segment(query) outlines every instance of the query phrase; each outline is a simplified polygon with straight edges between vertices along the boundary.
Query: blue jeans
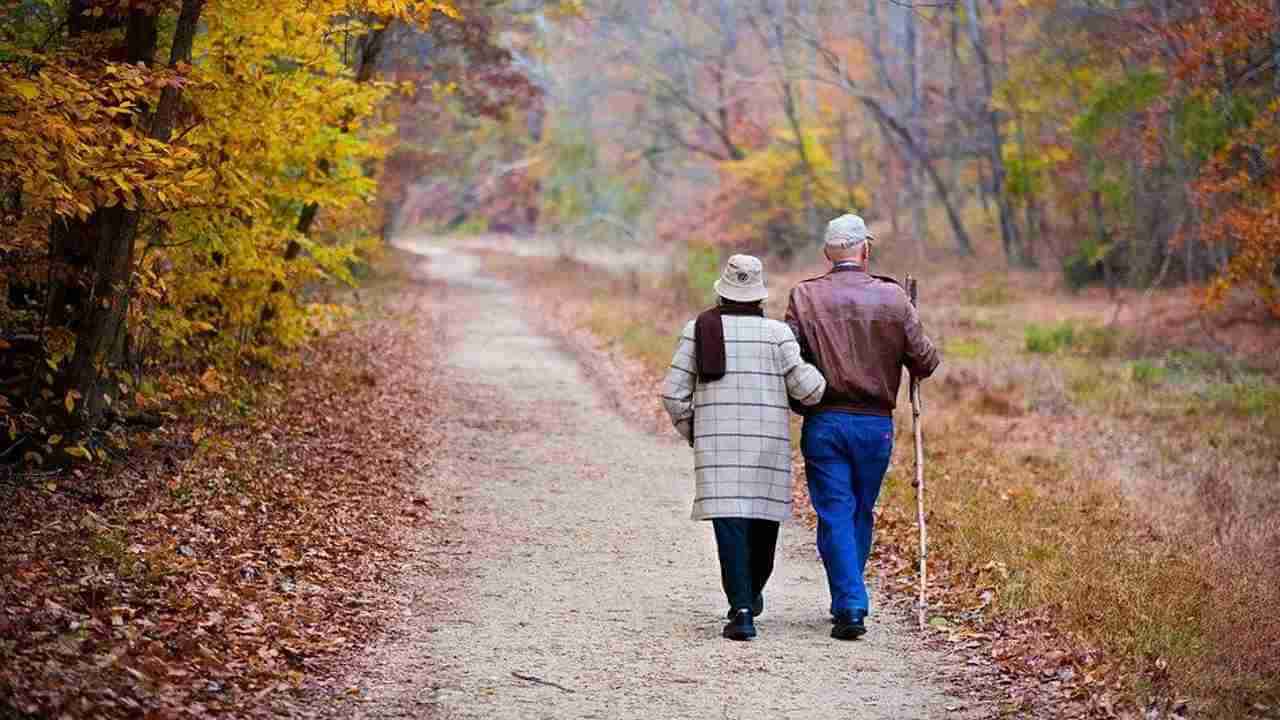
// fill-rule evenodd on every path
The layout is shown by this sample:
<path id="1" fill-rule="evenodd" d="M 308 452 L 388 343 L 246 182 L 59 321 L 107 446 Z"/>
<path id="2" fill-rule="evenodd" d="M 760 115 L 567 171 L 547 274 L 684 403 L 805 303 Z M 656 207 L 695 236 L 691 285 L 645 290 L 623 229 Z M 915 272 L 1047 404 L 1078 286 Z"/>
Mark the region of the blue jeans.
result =
<path id="1" fill-rule="evenodd" d="M 874 520 L 873 511 L 893 450 L 893 423 L 890 417 L 824 411 L 807 417 L 803 425 L 802 446 L 811 501 L 818 516 L 817 545 L 827 573 L 833 615 L 866 615 L 870 606 L 864 578 L 865 567 L 871 550 Z"/>

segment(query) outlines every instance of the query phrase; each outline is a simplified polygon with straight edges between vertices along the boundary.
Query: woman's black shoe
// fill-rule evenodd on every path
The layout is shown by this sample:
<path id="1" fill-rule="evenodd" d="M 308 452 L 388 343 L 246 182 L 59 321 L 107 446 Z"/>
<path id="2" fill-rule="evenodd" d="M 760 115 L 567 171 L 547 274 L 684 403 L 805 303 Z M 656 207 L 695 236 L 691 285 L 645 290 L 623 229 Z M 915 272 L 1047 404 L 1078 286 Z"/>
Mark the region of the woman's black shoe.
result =
<path id="1" fill-rule="evenodd" d="M 756 636 L 751 610 L 743 607 L 735 612 L 730 622 L 725 625 L 722 632 L 723 637 L 733 640 L 742 641 L 748 640 Z"/>
<path id="2" fill-rule="evenodd" d="M 762 594 L 758 594 L 752 602 L 751 611 L 753 617 L 758 617 L 762 615 L 764 611 L 764 600 Z M 733 619 L 734 611 L 732 608 L 726 612 L 726 619 Z"/>

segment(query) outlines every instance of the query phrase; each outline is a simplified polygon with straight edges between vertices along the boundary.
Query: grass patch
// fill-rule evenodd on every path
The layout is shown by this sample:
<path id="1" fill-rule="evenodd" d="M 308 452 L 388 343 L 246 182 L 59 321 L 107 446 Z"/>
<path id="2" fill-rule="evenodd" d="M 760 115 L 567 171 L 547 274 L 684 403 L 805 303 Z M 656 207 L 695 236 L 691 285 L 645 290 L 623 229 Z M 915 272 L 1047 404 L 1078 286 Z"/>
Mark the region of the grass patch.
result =
<path id="1" fill-rule="evenodd" d="M 662 372 L 669 364 L 676 345 L 676 330 L 668 332 L 659 329 L 641 307 L 634 307 L 615 298 L 601 298 L 593 301 L 585 319 L 585 327 L 598 337 L 616 340 L 626 355 L 641 362 L 652 372 Z"/>
<path id="2" fill-rule="evenodd" d="M 943 348 L 943 353 L 946 359 L 973 360 L 989 355 L 989 349 L 981 340 L 974 338 L 959 338 L 946 341 Z"/>
<path id="3" fill-rule="evenodd" d="M 957 416 L 931 435 L 930 533 L 932 554 L 947 561 L 937 571 L 980 577 L 996 594 L 988 613 L 1048 612 L 1055 625 L 1109 651 L 1110 657 L 1143 673 L 1160 674 L 1157 663 L 1166 664 L 1177 686 L 1230 705 L 1258 688 L 1255 680 L 1234 676 L 1219 664 L 1208 628 L 1207 569 L 1182 545 L 1157 539 L 1129 512 L 1121 498 L 1060 458 L 1017 458 L 992 442 L 979 440 Z M 896 464 L 885 490 L 886 511 L 907 519 L 915 512 L 909 463 Z M 904 549 L 913 547 L 911 520 L 903 520 L 896 529 L 906 535 L 891 542 Z M 910 447 L 909 428 L 900 428 L 899 447 Z"/>
<path id="4" fill-rule="evenodd" d="M 1271 382 L 1260 376 L 1248 376 L 1233 382 L 1221 382 L 1210 385 L 1204 395 L 1219 410 L 1239 416 L 1252 417 L 1280 417 L 1280 384 Z"/>
<path id="5" fill-rule="evenodd" d="M 1130 364 L 1129 368 L 1132 381 L 1140 385 L 1148 387 L 1160 385 L 1165 382 L 1169 374 L 1168 368 L 1149 360 L 1139 360 Z"/>
<path id="6" fill-rule="evenodd" d="M 1193 349 L 1191 350 L 1178 350 L 1170 353 L 1165 360 L 1165 365 L 1170 371 L 1182 375 L 1205 375 L 1219 371 L 1223 365 L 1223 361 L 1221 357 L 1213 353 Z"/>
<path id="7" fill-rule="evenodd" d="M 1057 325 L 1044 326 L 1033 324 L 1027 326 L 1024 335 L 1024 347 L 1027 352 L 1038 354 L 1054 354 L 1069 348 L 1075 341 L 1075 327 L 1070 323 L 1062 323 Z"/>
<path id="8" fill-rule="evenodd" d="M 1003 276 L 991 276 L 983 279 L 978 285 L 967 288 L 961 294 L 963 304 L 988 307 L 1006 305 L 1016 301 L 1019 297 Z"/>
<path id="9" fill-rule="evenodd" d="M 1123 344 L 1123 338 L 1120 332 L 1113 328 L 1094 325 L 1077 325 L 1069 321 L 1050 325 L 1029 324 L 1024 330 L 1024 348 L 1027 352 L 1035 354 L 1056 354 L 1070 351 L 1075 353 L 1097 357 L 1111 357 L 1120 352 Z"/>

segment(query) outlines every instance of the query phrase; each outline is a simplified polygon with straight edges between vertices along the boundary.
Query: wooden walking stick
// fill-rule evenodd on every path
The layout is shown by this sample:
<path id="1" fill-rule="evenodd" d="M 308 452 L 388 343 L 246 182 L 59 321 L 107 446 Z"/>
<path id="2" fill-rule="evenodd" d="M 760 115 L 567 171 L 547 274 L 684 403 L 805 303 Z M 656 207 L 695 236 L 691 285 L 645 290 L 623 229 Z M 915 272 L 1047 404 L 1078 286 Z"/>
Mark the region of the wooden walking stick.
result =
<path id="1" fill-rule="evenodd" d="M 910 379 L 909 392 L 912 409 L 914 448 L 914 485 L 917 504 L 917 522 L 919 533 L 919 588 L 917 604 L 918 623 L 922 631 L 926 623 L 927 601 L 927 535 L 925 505 L 924 453 L 921 415 L 923 408 L 919 379 L 912 375 Z M 906 287 L 912 306 L 918 306 L 918 285 L 916 279 L 907 274 Z"/>

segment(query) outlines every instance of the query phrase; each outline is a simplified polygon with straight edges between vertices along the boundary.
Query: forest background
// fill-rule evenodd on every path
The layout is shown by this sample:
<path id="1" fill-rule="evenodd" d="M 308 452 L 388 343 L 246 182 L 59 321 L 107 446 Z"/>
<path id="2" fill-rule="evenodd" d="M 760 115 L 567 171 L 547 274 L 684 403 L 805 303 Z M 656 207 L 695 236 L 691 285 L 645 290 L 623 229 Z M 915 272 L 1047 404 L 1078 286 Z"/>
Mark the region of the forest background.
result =
<path id="1" fill-rule="evenodd" d="M 1208 0 L 698 1 L 257 3 L 214 0 L 170 2 L 4 0 L 0 5 L 0 398 L 5 482 L 27 488 L 82 462 L 108 467 L 127 461 L 140 431 L 171 421 L 211 398 L 246 398 L 262 377 L 296 368 L 300 352 L 352 314 L 341 288 L 359 285 L 388 238 L 413 234 L 499 234 L 553 239 L 566 258 L 581 249 L 640 260 L 625 267 L 618 286 L 675 314 L 698 306 L 725 251 L 765 254 L 771 269 L 812 264 L 823 222 L 845 210 L 863 213 L 886 241 L 876 250 L 884 268 L 932 277 L 951 314 L 936 318 L 964 399 L 1062 419 L 1036 388 L 1057 383 L 1078 413 L 1112 419 L 1186 462 L 1142 468 L 1170 497 L 1125 514 L 1125 527 L 1198 548 L 1187 574 L 1125 576 L 1137 596 L 1161 587 L 1205 602 L 1106 629 L 1112 645 L 1150 680 L 1172 661 L 1181 688 L 1246 706 L 1274 700 L 1280 643 L 1280 535 L 1274 528 L 1280 396 L 1273 349 L 1280 317 L 1280 0 Z M 640 356 L 667 353 L 665 327 L 637 329 L 592 306 L 598 332 L 621 335 Z M 1072 590 L 1038 596 L 1016 572 L 999 596 L 1017 610 L 1060 603 Z M 1006 352 L 1035 359 L 1034 371 L 998 362 Z M 1072 630 L 1100 622 L 1085 612 Z"/>

